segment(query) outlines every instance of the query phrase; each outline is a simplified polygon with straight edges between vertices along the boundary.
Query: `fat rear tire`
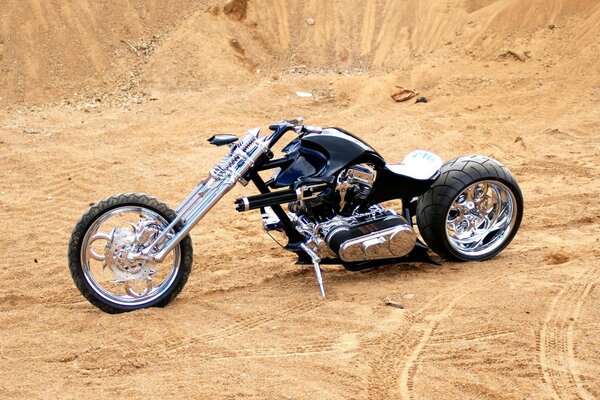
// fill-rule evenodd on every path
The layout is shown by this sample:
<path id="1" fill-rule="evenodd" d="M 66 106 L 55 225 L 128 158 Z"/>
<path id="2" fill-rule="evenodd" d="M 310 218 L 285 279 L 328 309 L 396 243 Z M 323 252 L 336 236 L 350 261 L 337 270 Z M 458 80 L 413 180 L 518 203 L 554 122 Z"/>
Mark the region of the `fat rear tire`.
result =
<path id="1" fill-rule="evenodd" d="M 187 281 L 193 264 L 193 251 L 191 238 L 187 235 L 180 242 L 180 259 L 178 271 L 170 286 L 160 297 L 142 305 L 127 306 L 108 301 L 97 293 L 90 285 L 85 276 L 82 266 L 81 253 L 82 241 L 88 230 L 96 220 L 106 213 L 116 208 L 124 206 L 139 206 L 154 211 L 170 222 L 175 218 L 176 213 L 165 204 L 150 196 L 142 194 L 128 193 L 111 196 L 95 204 L 88 209 L 77 223 L 72 233 L 68 246 L 68 261 L 70 273 L 77 288 L 88 301 L 103 311 L 112 314 L 132 311 L 138 309 L 152 307 L 164 307 L 180 293 Z M 175 227 L 176 232 L 181 228 L 181 223 Z"/>
<path id="2" fill-rule="evenodd" d="M 427 245 L 436 253 L 449 260 L 462 261 L 481 261 L 489 259 L 501 252 L 513 239 L 520 225 L 523 213 L 523 199 L 521 191 L 515 178 L 507 168 L 496 160 L 482 156 L 461 156 L 449 161 L 442 166 L 440 175 L 428 191 L 418 199 L 416 215 L 420 233 Z M 447 232 L 447 220 L 450 208 L 459 195 L 472 185 L 481 182 L 497 182 L 512 193 L 514 201 L 513 212 L 513 223 L 508 234 L 491 250 L 482 254 L 471 254 L 456 249 L 450 242 Z"/>

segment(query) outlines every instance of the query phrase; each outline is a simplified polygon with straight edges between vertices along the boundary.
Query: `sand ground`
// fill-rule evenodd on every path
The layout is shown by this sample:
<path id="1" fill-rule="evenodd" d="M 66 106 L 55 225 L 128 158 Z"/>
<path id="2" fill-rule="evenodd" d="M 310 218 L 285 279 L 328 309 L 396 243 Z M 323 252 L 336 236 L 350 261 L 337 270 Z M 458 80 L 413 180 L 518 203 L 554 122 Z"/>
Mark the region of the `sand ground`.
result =
<path id="1" fill-rule="evenodd" d="M 600 7 L 596 1 L 392 1 L 236 1 L 232 14 L 223 12 L 223 3 L 176 1 L 170 3 L 125 1 L 109 6 L 90 1 L 68 2 L 30 0 L 11 3 L 0 12 L 0 227 L 0 398 L 126 398 L 405 399 L 590 399 L 600 397 L 600 183 Z M 463 154 L 484 154 L 500 160 L 515 174 L 524 193 L 525 213 L 521 229 L 512 244 L 495 259 L 482 263 L 398 264 L 352 274 L 337 266 L 325 266 L 324 275 L 329 297 L 321 301 L 311 268 L 294 264 L 295 259 L 263 234 L 258 213 L 236 213 L 232 200 L 254 190 L 237 186 L 193 231 L 194 271 L 180 296 L 168 307 L 118 315 L 103 314 L 77 293 L 67 269 L 66 250 L 72 227 L 90 203 L 119 192 L 145 192 L 175 207 L 220 158 L 224 149 L 210 148 L 205 139 L 215 133 L 243 131 L 300 114 L 311 124 L 342 127 L 358 134 L 393 163 L 415 148 L 429 149 L 446 159 Z M 395 103 L 389 98 L 397 86 L 411 88 L 430 99 L 430 103 Z M 403 310 L 383 304 L 388 296 L 405 306 Z M 312 98 L 299 98 L 295 91 L 311 92 Z"/>

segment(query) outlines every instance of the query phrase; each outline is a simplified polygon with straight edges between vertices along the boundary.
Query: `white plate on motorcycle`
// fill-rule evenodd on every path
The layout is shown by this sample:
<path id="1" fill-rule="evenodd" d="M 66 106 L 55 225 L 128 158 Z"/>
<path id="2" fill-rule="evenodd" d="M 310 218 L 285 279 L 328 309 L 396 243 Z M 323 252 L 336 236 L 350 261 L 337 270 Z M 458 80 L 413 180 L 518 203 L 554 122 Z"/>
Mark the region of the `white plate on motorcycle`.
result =
<path id="1" fill-rule="evenodd" d="M 423 150 L 415 150 L 407 155 L 404 159 L 401 164 L 388 164 L 388 168 L 395 173 L 407 176 L 415 179 L 424 180 L 432 178 L 439 170 L 443 164 L 443 160 L 433 153 Z"/>

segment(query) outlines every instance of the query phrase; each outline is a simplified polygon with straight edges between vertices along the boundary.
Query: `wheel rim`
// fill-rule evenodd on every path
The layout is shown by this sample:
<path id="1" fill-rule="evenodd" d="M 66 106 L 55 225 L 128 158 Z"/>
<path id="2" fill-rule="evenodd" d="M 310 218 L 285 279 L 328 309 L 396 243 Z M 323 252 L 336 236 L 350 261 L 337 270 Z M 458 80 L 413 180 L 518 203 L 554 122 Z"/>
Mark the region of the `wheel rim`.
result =
<path id="1" fill-rule="evenodd" d="M 135 235 L 135 226 L 150 221 L 156 222 L 157 226 L 164 230 L 168 225 L 168 221 L 155 211 L 139 206 L 123 206 L 109 211 L 102 215 L 91 225 L 83 239 L 80 253 L 82 269 L 86 280 L 96 294 L 109 302 L 123 306 L 139 307 L 150 303 L 164 295 L 171 287 L 178 273 L 181 257 L 179 244 L 160 265 L 152 262 L 134 262 L 130 271 L 119 270 L 113 263 L 104 263 L 109 246 L 116 245 L 117 239 L 114 232 L 122 232 L 121 237 L 129 238 Z M 118 246 L 121 254 L 126 256 L 128 246 L 133 246 L 124 239 L 122 246 Z M 127 230 L 133 232 L 127 236 Z"/>
<path id="2" fill-rule="evenodd" d="M 494 180 L 485 180 L 474 183 L 467 187 L 453 199 L 446 217 L 446 236 L 451 247 L 461 255 L 471 257 L 478 257 L 487 255 L 494 252 L 504 244 L 510 236 L 515 224 L 517 215 L 515 194 L 504 184 Z"/>

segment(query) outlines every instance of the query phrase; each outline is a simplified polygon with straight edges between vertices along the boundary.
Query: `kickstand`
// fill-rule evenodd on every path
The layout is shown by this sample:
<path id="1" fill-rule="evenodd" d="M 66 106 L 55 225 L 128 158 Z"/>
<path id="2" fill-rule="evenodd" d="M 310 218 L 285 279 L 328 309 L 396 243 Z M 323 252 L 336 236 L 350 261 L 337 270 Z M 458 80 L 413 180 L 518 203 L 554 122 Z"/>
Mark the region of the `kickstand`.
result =
<path id="1" fill-rule="evenodd" d="M 305 243 L 301 243 L 300 246 L 311 258 L 313 263 L 314 268 L 317 282 L 319 285 L 321 295 L 324 299 L 326 296 L 325 290 L 323 282 L 322 273 L 320 266 L 320 262 L 321 260 L 317 253 L 308 247 Z"/>

